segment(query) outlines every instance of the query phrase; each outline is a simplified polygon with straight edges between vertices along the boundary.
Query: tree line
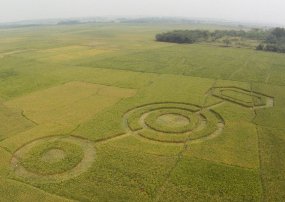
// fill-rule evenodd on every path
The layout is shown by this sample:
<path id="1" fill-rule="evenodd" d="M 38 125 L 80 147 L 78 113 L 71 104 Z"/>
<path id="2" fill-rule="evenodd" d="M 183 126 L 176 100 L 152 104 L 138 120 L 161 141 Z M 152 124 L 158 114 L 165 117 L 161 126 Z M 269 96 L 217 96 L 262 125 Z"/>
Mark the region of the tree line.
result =
<path id="1" fill-rule="evenodd" d="M 204 41 L 215 41 L 224 37 L 239 37 L 243 38 L 261 40 L 266 38 L 267 32 L 263 30 L 257 29 L 253 29 L 249 31 L 239 30 L 217 30 L 212 32 L 204 30 L 176 30 L 156 35 L 156 40 L 159 41 L 167 42 L 182 43 L 192 43 Z"/>
<path id="2" fill-rule="evenodd" d="M 285 52 L 285 29 L 281 28 L 275 28 L 270 30 L 257 29 L 253 29 L 248 31 L 240 30 L 217 30 L 212 32 L 205 30 L 176 30 L 164 33 L 158 34 L 156 36 L 156 40 L 161 42 L 184 43 L 188 43 L 190 44 L 200 42 L 213 42 L 221 39 L 227 47 L 231 42 L 230 38 L 236 37 L 244 39 L 256 40 L 262 42 L 255 48 L 258 50 L 270 51 L 279 52 Z"/>
<path id="3" fill-rule="evenodd" d="M 182 43 L 190 43 L 190 44 L 201 41 L 205 41 L 208 40 L 210 31 L 196 30 L 176 30 L 170 32 L 159 34 L 156 35 L 156 40 L 159 41 L 165 42 Z"/>
<path id="4" fill-rule="evenodd" d="M 258 45 L 256 49 L 259 50 L 261 50 L 275 52 L 285 53 L 285 29 L 283 28 L 276 28 L 272 30 L 271 31 L 262 43 Z"/>

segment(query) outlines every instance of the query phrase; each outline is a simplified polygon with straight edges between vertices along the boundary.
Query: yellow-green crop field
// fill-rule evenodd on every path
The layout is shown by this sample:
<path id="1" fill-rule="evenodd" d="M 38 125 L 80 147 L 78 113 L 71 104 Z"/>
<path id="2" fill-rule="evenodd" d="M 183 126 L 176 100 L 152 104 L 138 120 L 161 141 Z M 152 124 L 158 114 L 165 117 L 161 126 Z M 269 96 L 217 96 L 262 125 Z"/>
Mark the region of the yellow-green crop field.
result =
<path id="1" fill-rule="evenodd" d="M 225 27 L 198 25 L 170 25 L 98 23 L 90 24 L 44 26 L 0 29 L 0 201 L 176 201 L 274 201 L 281 202 L 285 200 L 285 55 L 267 52 L 259 52 L 247 47 L 240 48 L 230 47 L 226 48 L 213 44 L 178 45 L 153 41 L 155 34 L 168 30 L 181 29 L 227 29 Z"/>

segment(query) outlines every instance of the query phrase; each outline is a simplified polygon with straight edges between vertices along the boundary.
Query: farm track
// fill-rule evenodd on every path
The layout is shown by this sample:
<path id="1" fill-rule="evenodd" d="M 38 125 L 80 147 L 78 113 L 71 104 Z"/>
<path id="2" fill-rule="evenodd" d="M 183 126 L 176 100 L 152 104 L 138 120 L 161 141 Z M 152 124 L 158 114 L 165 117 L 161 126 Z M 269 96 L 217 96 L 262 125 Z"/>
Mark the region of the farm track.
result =
<path id="1" fill-rule="evenodd" d="M 265 84 L 269 84 L 269 79 L 270 81 L 271 75 L 273 73 L 269 72 L 265 80 Z"/>
<path id="2" fill-rule="evenodd" d="M 8 56 L 9 56 L 22 53 L 34 51 L 37 51 L 37 49 L 28 49 L 26 50 L 20 50 L 12 51 L 8 52 L 0 53 L 0 59 L 5 57 Z"/>
<path id="3" fill-rule="evenodd" d="M 0 148 L 4 150 L 10 154 L 12 155 L 13 154 L 8 148 L 1 146 L 0 147 Z"/>
<path id="4" fill-rule="evenodd" d="M 209 109 L 213 109 L 222 105 L 226 102 L 222 101 L 211 105 L 205 106 L 204 109 L 211 110 Z"/>
<path id="5" fill-rule="evenodd" d="M 255 168 L 251 168 L 243 166 L 236 165 L 220 162 L 216 161 L 203 158 L 197 157 L 190 157 L 193 159 L 201 160 L 209 162 L 215 164 L 219 165 L 226 166 L 234 168 L 237 168 L 249 170 L 255 170 Z"/>
<path id="6" fill-rule="evenodd" d="M 213 92 L 212 92 L 215 87 L 217 83 L 217 79 L 215 79 L 213 83 L 210 88 L 209 88 L 205 94 L 202 106 L 203 110 L 204 108 L 207 109 L 214 107 L 217 105 L 219 105 L 221 103 L 222 105 L 222 101 L 219 103 L 215 103 L 210 105 L 207 105 L 208 97 L 211 96 L 212 96 Z"/>
<path id="7" fill-rule="evenodd" d="M 252 110 L 254 114 L 254 116 L 251 121 L 251 123 L 255 125 L 256 135 L 257 133 L 258 149 L 259 165 L 259 174 L 261 185 L 262 191 L 261 200 L 265 202 L 267 201 L 266 198 L 265 181 L 263 175 L 263 165 L 261 151 L 261 142 L 260 135 L 259 131 L 258 126 L 254 121 L 257 115 L 256 108 L 253 107 Z M 253 92 L 253 86 L 250 82 L 251 92 Z"/>
<path id="8" fill-rule="evenodd" d="M 124 133 L 116 135 L 109 137 L 105 138 L 93 141 L 93 142 L 98 143 L 103 143 L 101 144 L 107 143 L 112 141 L 121 139 L 125 137 L 127 137 L 131 135 L 131 133 Z"/>
<path id="9" fill-rule="evenodd" d="M 235 75 L 236 74 L 242 70 L 244 68 L 242 67 L 240 68 L 235 71 L 229 76 L 229 80 L 231 80 Z M 251 60 L 253 56 L 252 55 L 244 62 L 244 65 L 247 69 L 248 67 L 249 61 Z"/>
<path id="10" fill-rule="evenodd" d="M 183 157 L 183 153 L 187 151 L 189 148 L 189 146 L 187 144 L 187 139 L 183 144 L 184 146 L 182 150 L 178 153 L 176 159 L 177 157 L 177 159 L 174 164 L 173 167 L 171 167 L 164 180 L 161 185 L 162 186 L 160 186 L 155 189 L 156 191 L 156 195 L 154 196 L 154 200 L 155 202 L 159 201 L 161 196 L 164 192 L 165 190 L 165 186 L 166 184 L 169 180 L 173 172 L 178 165 L 182 159 Z"/>
<path id="11" fill-rule="evenodd" d="M 21 115 L 23 117 L 27 120 L 31 122 L 35 125 L 38 126 L 39 124 L 35 121 L 29 118 L 25 115 L 24 110 L 22 110 Z"/>

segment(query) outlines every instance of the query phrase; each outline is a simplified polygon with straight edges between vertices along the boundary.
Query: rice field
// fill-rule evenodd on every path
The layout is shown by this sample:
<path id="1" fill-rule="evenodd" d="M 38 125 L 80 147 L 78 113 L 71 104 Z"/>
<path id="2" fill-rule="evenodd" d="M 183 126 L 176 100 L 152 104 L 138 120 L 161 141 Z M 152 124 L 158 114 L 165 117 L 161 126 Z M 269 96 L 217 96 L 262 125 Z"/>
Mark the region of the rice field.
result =
<path id="1" fill-rule="evenodd" d="M 93 24 L 65 25 L 0 29 L 0 201 L 203 201 L 284 201 L 285 197 L 285 76 L 285 55 L 267 52 L 258 52 L 249 48 L 220 47 L 212 44 L 181 45 L 164 43 L 154 41 L 154 34 L 175 29 L 227 29 L 224 27 L 196 25 L 106 24 Z"/>

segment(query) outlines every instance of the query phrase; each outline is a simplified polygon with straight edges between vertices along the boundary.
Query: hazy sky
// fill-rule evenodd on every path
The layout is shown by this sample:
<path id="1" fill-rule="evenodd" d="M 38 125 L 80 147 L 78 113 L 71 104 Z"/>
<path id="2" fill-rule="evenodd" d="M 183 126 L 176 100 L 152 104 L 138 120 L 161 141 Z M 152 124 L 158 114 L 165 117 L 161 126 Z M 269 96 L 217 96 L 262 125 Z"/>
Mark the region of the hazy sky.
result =
<path id="1" fill-rule="evenodd" d="M 0 0 L 0 22 L 15 21 L 19 20 L 36 19 L 78 17 L 109 16 L 173 16 L 186 17 L 209 18 L 243 21 L 273 23 L 277 23 L 285 25 L 285 14 L 284 10 L 285 6 L 285 0 Z"/>

